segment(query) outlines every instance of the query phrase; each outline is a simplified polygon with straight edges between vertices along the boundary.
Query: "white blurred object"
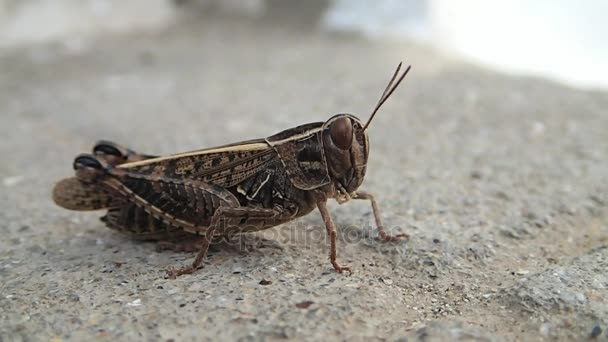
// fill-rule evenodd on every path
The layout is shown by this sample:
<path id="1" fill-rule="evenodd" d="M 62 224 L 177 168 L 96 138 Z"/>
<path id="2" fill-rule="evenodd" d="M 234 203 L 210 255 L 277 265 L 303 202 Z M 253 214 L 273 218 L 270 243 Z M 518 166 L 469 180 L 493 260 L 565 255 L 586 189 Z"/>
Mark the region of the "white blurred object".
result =
<path id="1" fill-rule="evenodd" d="M 265 10 L 265 0 L 187 0 L 183 1 L 169 0 L 0 0 L 0 48 L 9 48 L 53 41 L 60 41 L 73 51 L 84 48 L 90 36 L 112 33 L 126 33 L 138 31 L 147 31 L 162 30 L 179 18 L 178 13 L 192 12 L 196 15 L 210 9 L 219 10 L 224 13 L 260 16 Z M 177 2 L 189 5 L 186 11 L 179 11 Z"/>
<path id="2" fill-rule="evenodd" d="M 430 43 L 438 48 L 503 71 L 552 78 L 577 86 L 608 88 L 608 25 L 604 17 L 608 12 L 608 0 L 532 0 L 333 0 L 322 21 L 324 27 L 335 30 L 356 30 L 373 37 L 407 36 Z M 177 19 L 176 0 L 0 0 L 0 48 L 12 47 L 58 40 L 64 43 L 69 51 L 78 52 L 86 48 L 88 36 L 102 34 L 163 29 Z M 269 0 L 181 0 L 203 11 L 214 7 L 226 12 L 260 17 L 273 2 Z M 298 12 L 302 6 L 283 0 L 285 8 Z M 317 2 L 307 2 L 306 6 L 318 6 Z"/>
<path id="3" fill-rule="evenodd" d="M 18 46 L 61 39 L 71 40 L 94 34 L 107 33 L 121 33 L 139 30 L 155 29 L 164 27 L 174 19 L 174 9 L 168 1 L 164 0 L 21 0 L 0 0 L 0 48 Z"/>
<path id="4" fill-rule="evenodd" d="M 582 86 L 592 86 L 608 87 L 608 25 L 605 18 L 608 13 L 608 1 L 596 0 L 573 1 L 567 0 L 539 0 L 533 1 L 513 0 L 509 1 L 467 0 L 454 1 L 444 0 L 431 0 L 431 21 L 435 36 L 434 41 L 439 46 L 453 50 L 474 60 L 506 70 L 529 73 L 546 76 Z"/>
<path id="5" fill-rule="evenodd" d="M 379 0 L 375 1 L 361 0 L 334 0 L 331 6 L 323 18 L 323 24 L 328 28 L 334 30 L 349 30 L 360 31 L 372 37 L 387 36 L 400 36 L 407 35 L 419 39 L 429 38 L 428 5 L 425 0 Z"/>
<path id="6" fill-rule="evenodd" d="M 580 1 L 562 0 L 538 0 L 534 1 L 514 0 L 378 0 L 373 2 L 360 0 L 336 0 L 324 18 L 324 24 L 331 29 L 357 30 L 372 36 L 385 36 L 406 35 L 420 40 L 424 40 L 443 50 L 461 55 L 474 61 L 506 71 L 548 77 L 578 86 L 608 88 L 608 24 L 605 18 L 608 11 L 608 0 L 584 0 Z"/>

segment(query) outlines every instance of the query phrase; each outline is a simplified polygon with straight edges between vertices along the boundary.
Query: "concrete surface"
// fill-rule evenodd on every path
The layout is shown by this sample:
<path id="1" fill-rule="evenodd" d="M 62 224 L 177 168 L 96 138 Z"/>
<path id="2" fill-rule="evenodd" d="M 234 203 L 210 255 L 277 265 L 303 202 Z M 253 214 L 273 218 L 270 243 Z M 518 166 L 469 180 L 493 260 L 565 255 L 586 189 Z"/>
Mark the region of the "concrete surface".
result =
<path id="1" fill-rule="evenodd" d="M 608 191 L 608 94 L 600 92 L 585 92 L 537 79 L 509 77 L 459 62 L 407 41 L 373 42 L 350 36 L 328 36 L 315 32 L 237 21 L 208 20 L 203 24 L 183 26 L 162 33 L 100 39 L 76 51 L 60 44 L 6 52 L 0 58 L 0 180 L 0 280 L 0 341 L 56 340 L 212 340 L 215 336 L 233 340 L 362 340 L 366 338 L 393 340 L 579 340 L 594 336 L 605 341 L 608 328 Z M 102 213 L 77 213 L 59 209 L 49 198 L 54 181 L 72 174 L 71 159 L 99 138 L 112 139 L 147 153 L 171 153 L 269 135 L 297 124 L 326 119 L 335 113 L 349 111 L 366 118 L 399 60 L 413 64 L 413 70 L 371 126 L 371 159 L 363 188 L 377 195 L 389 231 L 411 233 L 411 240 L 392 244 L 380 244 L 371 225 L 370 207 L 367 203 L 332 204 L 330 208 L 340 232 L 338 259 L 355 270 L 351 277 L 334 273 L 328 261 L 324 230 L 317 212 L 298 222 L 244 238 L 242 251 L 217 245 L 202 271 L 174 280 L 164 279 L 164 268 L 190 262 L 191 253 L 157 252 L 153 244 L 135 242 L 104 227 L 98 218 Z"/>

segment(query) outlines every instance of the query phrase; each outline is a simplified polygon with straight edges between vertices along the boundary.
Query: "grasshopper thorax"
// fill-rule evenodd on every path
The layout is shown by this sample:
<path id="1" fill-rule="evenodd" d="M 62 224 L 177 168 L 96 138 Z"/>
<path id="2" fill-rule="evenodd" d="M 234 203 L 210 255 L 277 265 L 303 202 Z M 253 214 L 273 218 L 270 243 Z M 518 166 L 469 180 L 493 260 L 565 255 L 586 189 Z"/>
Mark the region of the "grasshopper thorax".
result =
<path id="1" fill-rule="evenodd" d="M 364 129 L 361 121 L 355 116 L 348 114 L 339 114 L 332 117 L 323 124 L 322 135 L 323 147 L 327 162 L 327 166 L 331 180 L 336 189 L 341 192 L 352 193 L 360 186 L 364 179 L 369 152 L 369 143 L 368 136 Z"/>
<path id="2" fill-rule="evenodd" d="M 265 139 L 266 143 L 275 150 L 279 157 L 286 173 L 294 187 L 301 190 L 310 190 L 322 188 L 331 184 L 336 192 L 334 195 L 343 199 L 348 199 L 362 183 L 365 175 L 369 151 L 369 142 L 366 130 L 381 106 L 391 95 L 410 69 L 409 66 L 401 76 L 397 78 L 402 63 L 400 63 L 367 122 L 363 124 L 358 118 L 350 114 L 337 114 L 325 122 L 318 122 L 302 125 L 280 132 Z"/>

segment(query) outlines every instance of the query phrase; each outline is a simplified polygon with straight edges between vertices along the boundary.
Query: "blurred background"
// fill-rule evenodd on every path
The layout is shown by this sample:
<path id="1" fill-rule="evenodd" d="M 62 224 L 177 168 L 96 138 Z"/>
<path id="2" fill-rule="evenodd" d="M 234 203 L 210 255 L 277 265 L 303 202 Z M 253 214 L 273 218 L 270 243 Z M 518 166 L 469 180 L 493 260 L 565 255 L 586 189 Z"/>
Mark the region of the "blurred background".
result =
<path id="1" fill-rule="evenodd" d="M 39 0 L 0 0 L 0 280 L 0 341 L 175 340 L 363 340 L 447 340 L 566 341 L 603 340 L 608 326 L 608 175 L 608 31 L 605 0 Z M 268 136 L 297 125 L 324 120 L 341 111 L 367 118 L 398 62 L 402 60 L 414 68 L 370 126 L 370 155 L 364 189 L 377 196 L 387 231 L 412 234 L 406 243 L 378 244 L 369 203 L 328 204 L 339 230 L 338 261 L 355 268 L 352 278 L 336 276 L 328 262 L 326 245 L 279 237 L 284 228 L 266 231 L 269 248 L 256 244 L 246 254 L 219 250 L 199 274 L 174 281 L 163 279 L 165 267 L 187 264 L 191 253 L 154 253 L 155 247 L 135 242 L 102 226 L 98 213 L 78 213 L 61 209 L 50 200 L 52 186 L 59 179 L 73 175 L 73 156 L 90 150 L 97 139 L 113 140 L 143 153 L 165 155 Z M 316 212 L 293 224 L 317 236 L 325 236 L 325 228 Z M 296 305 L 313 299 L 310 310 Z"/>
<path id="2" fill-rule="evenodd" d="M 306 1 L 280 0 L 0 0 L 0 49 L 9 49 L 44 42 L 60 42 L 73 52 L 85 49 L 91 38 L 100 35 L 157 30 L 161 30 L 182 20 L 204 20 L 204 16 L 218 14 L 243 17 L 259 20 L 277 19 L 321 30 L 360 33 L 374 39 L 408 37 L 433 46 L 448 54 L 452 54 L 506 72 L 550 78 L 576 87 L 607 89 L 608 82 L 608 46 L 605 42 L 608 32 L 605 16 L 608 11 L 608 2 L 601 0 L 570 1 L 566 0 L 509 1 L 489 0 L 380 0 L 376 1 L 354 0 L 312 0 Z"/>

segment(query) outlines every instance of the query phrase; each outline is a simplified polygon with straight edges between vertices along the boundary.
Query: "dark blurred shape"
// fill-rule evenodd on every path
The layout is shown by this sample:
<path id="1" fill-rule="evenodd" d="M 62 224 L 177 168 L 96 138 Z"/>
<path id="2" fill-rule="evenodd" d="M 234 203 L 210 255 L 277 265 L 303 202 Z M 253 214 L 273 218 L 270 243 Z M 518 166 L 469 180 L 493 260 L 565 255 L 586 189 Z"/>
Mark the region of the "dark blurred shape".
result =
<path id="1" fill-rule="evenodd" d="M 595 325 L 597 326 L 594 326 L 591 332 L 590 337 L 591 338 L 595 339 L 596 338 L 600 335 L 601 335 L 602 331 L 601 327 L 599 325 Z"/>
<path id="2" fill-rule="evenodd" d="M 293 0 L 266 0 L 266 17 L 275 20 L 281 21 L 285 20 L 297 25 L 308 26 L 317 24 L 330 5 L 330 0 L 309 0 L 305 1 Z"/>
<path id="3" fill-rule="evenodd" d="M 207 0 L 171 0 L 174 5 L 181 8 L 189 14 L 215 14 L 219 12 L 226 15 L 247 15 L 264 20 L 272 20 L 273 22 L 286 23 L 300 27 L 316 27 L 320 20 L 331 4 L 331 0 L 309 0 L 305 1 L 291 0 L 262 0 L 258 3 L 253 2 L 238 4 L 219 1 Z"/>

